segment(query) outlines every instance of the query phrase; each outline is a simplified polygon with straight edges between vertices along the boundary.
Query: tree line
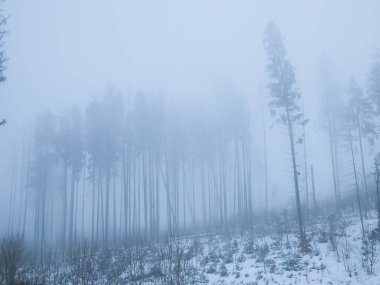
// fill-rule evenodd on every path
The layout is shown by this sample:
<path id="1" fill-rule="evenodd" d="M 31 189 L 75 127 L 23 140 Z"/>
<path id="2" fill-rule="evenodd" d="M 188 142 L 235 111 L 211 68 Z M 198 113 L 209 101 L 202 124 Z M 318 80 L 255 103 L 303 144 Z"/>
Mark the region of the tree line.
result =
<path id="1" fill-rule="evenodd" d="M 25 141 L 21 156 L 14 159 L 9 219 L 9 231 L 19 232 L 33 242 L 36 258 L 42 261 L 47 252 L 59 244 L 63 253 L 70 255 L 81 240 L 88 239 L 93 248 L 107 249 L 116 244 L 140 240 L 154 240 L 164 235 L 169 238 L 198 229 L 203 230 L 212 227 L 249 227 L 260 214 L 268 220 L 269 212 L 265 121 L 263 135 L 253 134 L 251 109 L 243 98 L 228 92 L 219 95 L 213 104 L 193 109 L 179 106 L 159 95 L 150 96 L 141 92 L 127 99 L 110 86 L 101 98 L 93 98 L 84 109 L 72 107 L 59 114 L 44 112 L 37 117 L 32 139 Z M 322 94 L 324 99 L 333 186 L 334 210 L 338 216 L 345 206 L 340 177 L 340 155 L 350 159 L 350 173 L 354 183 L 354 192 L 347 196 L 355 198 L 364 232 L 364 217 L 369 209 L 376 208 L 380 218 L 379 179 L 379 158 L 375 160 L 374 184 L 369 183 L 370 173 L 365 167 L 367 145 L 376 146 L 380 99 L 380 53 L 377 52 L 369 72 L 366 93 L 355 80 L 351 79 L 342 100 L 329 77 L 324 78 Z M 276 123 L 285 126 L 288 137 L 294 189 L 295 208 L 301 249 L 308 251 L 309 245 L 305 227 L 311 212 L 317 214 L 322 205 L 318 201 L 313 168 L 307 159 L 306 130 L 308 120 L 302 105 L 302 94 L 296 86 L 295 70 L 284 47 L 282 35 L 274 23 L 269 23 L 265 34 L 264 45 L 267 57 L 268 89 L 268 106 Z M 255 194 L 254 183 L 256 158 L 252 141 L 263 136 L 264 142 L 265 208 L 254 209 Z"/>

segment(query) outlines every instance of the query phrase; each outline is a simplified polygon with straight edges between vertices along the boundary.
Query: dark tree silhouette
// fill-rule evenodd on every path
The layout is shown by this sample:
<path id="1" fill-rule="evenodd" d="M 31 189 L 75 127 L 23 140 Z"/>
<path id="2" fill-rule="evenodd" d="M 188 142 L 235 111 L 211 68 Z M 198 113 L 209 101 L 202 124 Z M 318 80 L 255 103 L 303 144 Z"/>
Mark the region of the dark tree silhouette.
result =
<path id="1" fill-rule="evenodd" d="M 122 135 L 121 131 L 123 111 L 123 107 L 121 95 L 110 86 L 101 100 L 94 99 L 89 105 L 87 109 L 87 144 L 90 161 L 90 174 L 92 178 L 94 189 L 93 196 L 97 191 L 97 202 L 98 204 L 96 216 L 96 240 L 99 240 L 99 231 L 101 228 L 103 239 L 102 238 L 104 250 L 108 248 L 109 234 L 111 179 L 115 176 L 116 170 L 116 163 L 120 156 Z M 94 238 L 95 195 L 93 197 L 92 230 Z M 105 194 L 105 202 L 102 195 Z M 96 184 L 98 189 L 94 188 Z M 103 212 L 99 212 L 101 208 Z"/>
<path id="2" fill-rule="evenodd" d="M 68 225 L 68 244 L 69 252 L 72 252 L 74 244 L 74 209 L 77 185 L 79 181 L 84 159 L 83 132 L 82 127 L 83 122 L 82 115 L 78 107 L 72 107 L 72 108 L 64 112 L 60 119 L 56 142 L 57 150 L 59 158 L 62 162 L 64 174 L 63 212 L 63 247 L 65 250 L 66 238 L 67 215 L 69 214 Z M 71 189 L 69 197 L 67 194 L 67 185 L 69 171 L 70 169 L 70 187 Z M 70 200 L 69 205 L 69 213 L 67 214 L 67 200 L 68 196 Z"/>
<path id="3" fill-rule="evenodd" d="M 363 148 L 363 136 L 369 139 L 372 144 L 377 135 L 375 131 L 376 128 L 373 122 L 373 108 L 368 99 L 364 95 L 361 88 L 353 77 L 349 82 L 349 93 L 350 97 L 349 100 L 346 119 L 347 119 L 346 123 L 349 124 L 349 128 L 353 131 L 353 130 L 357 131 L 359 141 L 360 153 L 361 160 L 365 194 L 365 204 L 367 210 L 370 203 L 369 192 L 367 184 L 366 170 L 365 168 Z"/>
<path id="4" fill-rule="evenodd" d="M 267 27 L 264 42 L 268 59 L 267 70 L 270 78 L 270 82 L 267 86 L 270 92 L 271 99 L 269 103 L 271 110 L 271 114 L 277 118 L 277 122 L 285 125 L 288 129 L 293 168 L 293 174 L 295 190 L 296 207 L 297 211 L 300 240 L 300 245 L 302 250 L 307 250 L 307 240 L 304 232 L 302 215 L 300 197 L 298 175 L 295 148 L 296 146 L 294 128 L 298 125 L 304 125 L 306 122 L 300 108 L 299 103 L 301 95 L 295 86 L 296 83 L 294 69 L 289 60 L 284 46 L 282 36 L 275 24 L 271 22 Z"/>

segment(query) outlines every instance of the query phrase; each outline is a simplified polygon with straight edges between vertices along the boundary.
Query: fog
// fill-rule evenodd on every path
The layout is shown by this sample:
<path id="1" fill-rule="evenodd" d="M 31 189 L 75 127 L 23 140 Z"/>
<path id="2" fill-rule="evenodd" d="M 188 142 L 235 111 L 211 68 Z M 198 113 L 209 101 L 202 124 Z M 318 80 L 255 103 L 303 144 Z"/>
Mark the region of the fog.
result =
<path id="1" fill-rule="evenodd" d="M 4 14 L 9 15 L 3 48 L 8 59 L 5 72 L 7 79 L 0 86 L 0 116 L 7 119 L 7 124 L 0 129 L 0 203 L 0 234 L 9 232 L 10 214 L 14 220 L 12 232 L 22 229 L 23 194 L 28 187 L 33 194 L 33 186 L 26 185 L 25 170 L 21 164 L 26 152 L 33 151 L 37 116 L 49 110 L 55 117 L 76 104 L 85 118 L 86 108 L 94 98 L 101 101 L 105 93 L 121 94 L 125 110 L 132 109 L 137 93 L 149 98 L 162 98 L 168 125 L 175 124 L 178 117 L 183 115 L 200 130 L 211 115 L 218 114 L 221 105 L 232 111 L 235 105 L 243 106 L 248 115 L 241 114 L 250 131 L 252 152 L 247 159 L 252 161 L 252 170 L 249 175 L 252 182 L 252 215 L 258 219 L 265 213 L 265 180 L 264 165 L 268 167 L 267 175 L 270 211 L 294 210 L 294 185 L 287 127 L 277 123 L 269 111 L 270 93 L 268 89 L 267 55 L 263 44 L 267 24 L 273 20 L 283 36 L 283 43 L 295 72 L 296 85 L 301 93 L 304 115 L 309 120 L 306 126 L 307 166 L 313 165 L 318 203 L 334 204 L 334 185 L 325 107 L 325 92 L 342 97 L 342 102 L 348 102 L 349 79 L 354 77 L 365 93 L 368 75 L 376 52 L 380 45 L 380 2 L 375 0 L 357 1 L 294 1 L 235 1 L 221 0 L 163 1 L 33 0 L 8 0 L 1 4 Z M 337 147 L 343 151 L 338 159 L 340 164 L 341 196 L 354 194 L 354 179 L 348 145 L 343 143 Z M 373 172 L 373 158 L 378 150 L 378 142 L 372 145 L 364 141 L 364 161 L 368 176 Z M 304 147 L 301 143 L 296 149 L 301 192 L 304 188 Z M 164 181 L 161 181 L 161 190 L 156 198 L 162 202 L 160 231 L 165 232 L 168 222 L 166 217 Z M 206 128 L 189 134 L 203 138 L 202 145 L 217 149 L 217 145 L 206 136 L 213 131 Z M 50 188 L 62 188 L 61 170 L 54 167 Z M 30 202 L 26 229 L 32 235 L 34 224 L 34 202 Z M 195 180 L 195 200 L 198 208 L 202 199 L 200 177 Z M 180 219 L 193 226 L 190 216 L 191 210 L 183 209 L 180 203 Z M 86 209 L 84 234 L 90 236 L 91 211 Z M 91 205 L 91 178 L 86 178 L 86 200 L 81 202 Z M 59 240 L 62 231 L 56 226 L 52 231 L 51 244 Z M 234 191 L 232 179 L 227 185 L 227 195 L 232 199 Z M 59 195 L 49 198 L 59 206 L 62 201 Z M 152 132 L 160 133 L 159 122 L 154 122 Z M 231 178 L 235 170 L 232 163 L 226 170 Z M 355 154 L 360 165 L 358 145 L 355 141 Z M 17 189 L 17 202 L 11 196 L 12 189 Z M 227 219 L 233 219 L 233 211 L 229 207 Z M 368 178 L 368 185 L 374 186 L 373 178 Z M 54 219 L 61 220 L 58 209 Z M 265 163 L 264 148 L 265 139 L 267 156 Z M 161 104 L 153 100 L 152 108 Z M 301 193 L 301 199 L 304 205 L 305 195 Z M 79 221 L 78 232 L 84 224 Z M 300 128 L 296 136 L 303 136 Z M 143 113 L 144 121 L 150 114 Z M 359 178 L 361 190 L 364 181 Z M 119 172 L 114 179 L 121 179 Z M 243 124 L 235 118 L 239 127 Z M 117 208 L 117 216 L 123 212 Z M 264 120 L 266 128 L 264 137 Z"/>

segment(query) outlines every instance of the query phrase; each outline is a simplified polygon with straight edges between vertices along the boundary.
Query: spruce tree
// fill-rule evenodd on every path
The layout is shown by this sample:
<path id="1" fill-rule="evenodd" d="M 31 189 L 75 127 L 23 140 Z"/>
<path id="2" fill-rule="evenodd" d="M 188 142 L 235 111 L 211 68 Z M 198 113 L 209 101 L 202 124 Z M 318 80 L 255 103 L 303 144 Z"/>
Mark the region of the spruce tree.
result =
<path id="1" fill-rule="evenodd" d="M 298 222 L 300 241 L 300 246 L 303 251 L 308 250 L 308 245 L 304 230 L 303 223 L 300 196 L 296 154 L 295 127 L 304 125 L 306 122 L 299 106 L 301 94 L 295 86 L 296 81 L 294 69 L 287 55 L 286 49 L 283 44 L 283 38 L 275 23 L 268 23 L 264 40 L 266 55 L 267 53 L 268 63 L 266 67 L 270 81 L 267 87 L 270 93 L 270 98 L 269 105 L 272 116 L 276 117 L 276 122 L 285 125 L 288 130 L 292 160 L 294 185 L 295 189 L 295 198 Z"/>

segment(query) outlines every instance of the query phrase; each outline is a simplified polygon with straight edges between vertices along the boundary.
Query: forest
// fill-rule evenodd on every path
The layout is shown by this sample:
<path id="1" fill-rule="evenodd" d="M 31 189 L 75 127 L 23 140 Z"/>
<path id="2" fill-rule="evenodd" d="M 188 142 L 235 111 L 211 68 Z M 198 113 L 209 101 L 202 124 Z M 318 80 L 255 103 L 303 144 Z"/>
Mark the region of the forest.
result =
<path id="1" fill-rule="evenodd" d="M 173 62 L 154 62 L 168 74 L 151 77 L 146 70 L 146 82 L 156 82 L 163 78 L 177 87 L 166 94 L 164 87 L 151 88 L 136 84 L 137 88 L 126 88 L 121 84 L 129 78 L 95 82 L 71 76 L 78 86 L 67 86 L 71 79 L 54 77 L 69 70 L 52 52 L 36 52 L 36 57 L 46 56 L 39 67 L 24 59 L 30 54 L 13 39 L 26 32 L 12 22 L 20 19 L 22 3 L 12 4 L 7 1 L 0 4 L 5 7 L 0 12 L 0 82 L 1 88 L 0 129 L 1 148 L 0 229 L 0 284 L 338 284 L 377 284 L 380 272 L 380 61 L 379 20 L 373 20 L 364 36 L 370 47 L 359 57 L 365 61 L 358 64 L 349 48 L 332 54 L 344 54 L 344 62 L 322 53 L 316 60 L 317 68 L 301 61 L 311 43 L 301 42 L 303 33 L 290 30 L 289 17 L 282 18 L 270 13 L 265 21 L 259 18 L 257 38 L 252 39 L 260 49 L 260 54 L 243 54 L 243 61 L 249 63 L 251 57 L 260 57 L 257 78 L 243 67 L 234 52 L 238 68 L 236 78 L 248 76 L 247 82 L 257 82 L 257 91 L 248 91 L 236 81 L 222 78 L 211 90 L 198 90 L 209 67 L 202 67 L 202 60 L 197 62 L 194 79 L 188 79 L 193 70 L 180 77 L 174 63 L 180 61 L 178 54 L 164 54 Z M 124 57 L 112 54 L 114 42 L 103 43 L 112 53 L 93 57 L 100 61 L 116 57 L 109 65 L 119 75 Z M 51 49 L 60 48 L 59 31 L 42 23 L 52 37 L 45 38 L 37 33 L 36 40 L 59 42 Z M 370 12 L 380 5 L 367 0 L 357 20 L 377 18 Z M 73 45 L 93 45 L 92 36 L 79 33 L 68 42 Z M 64 95 L 75 88 L 82 89 L 87 83 L 90 87 L 85 97 Z M 362 50 L 354 35 L 360 29 L 347 32 L 350 43 Z M 80 47 L 77 54 L 66 46 L 75 67 L 76 56 L 86 58 Z M 85 67 L 91 74 L 108 71 L 95 69 L 100 65 L 94 62 Z M 183 13 L 181 6 L 167 4 L 174 13 Z M 49 99 L 41 95 L 55 89 L 58 95 Z M 69 14 L 73 27 L 80 26 L 75 14 Z M 19 64 L 32 64 L 33 72 L 25 71 Z M 352 14 L 357 6 L 349 1 L 347 13 Z M 41 87 L 36 79 L 50 73 Z M 177 18 L 169 17 L 169 24 L 184 23 Z M 190 31 L 201 32 L 202 22 L 199 27 L 190 25 Z M 44 9 L 59 14 L 58 5 Z M 163 54 L 158 44 L 147 48 Z M 194 90 L 185 90 L 192 82 L 199 82 Z M 143 28 L 136 27 L 137 38 L 144 33 Z M 219 3 L 228 15 L 228 3 Z M 232 26 L 231 35 L 238 32 L 237 24 Z M 22 58 L 12 65 L 15 54 Z M 17 93 L 28 92 L 28 100 Z M 159 42 L 168 40 L 163 32 Z M 336 9 L 325 1 L 326 9 Z M 213 31 L 223 31 L 223 27 L 213 27 Z M 53 64 L 57 70 L 44 70 Z M 239 42 L 229 47 L 238 50 Z M 189 80 L 189 84 L 181 86 L 182 80 Z M 145 79 L 145 73 L 133 70 Z M 230 21 L 223 17 L 214 21 Z M 345 69 L 356 65 L 358 70 Z M 311 9 L 304 13 L 317 13 Z M 86 29 L 96 32 L 90 25 Z M 129 35 L 121 33 L 115 38 Z"/>

